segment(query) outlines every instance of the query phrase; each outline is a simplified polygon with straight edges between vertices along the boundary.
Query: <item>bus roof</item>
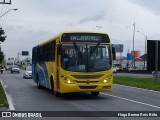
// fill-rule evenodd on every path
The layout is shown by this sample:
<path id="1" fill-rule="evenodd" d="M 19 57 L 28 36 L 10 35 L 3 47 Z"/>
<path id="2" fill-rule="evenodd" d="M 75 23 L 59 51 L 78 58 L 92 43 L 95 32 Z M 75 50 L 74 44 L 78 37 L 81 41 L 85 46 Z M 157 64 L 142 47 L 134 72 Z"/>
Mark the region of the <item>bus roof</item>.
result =
<path id="1" fill-rule="evenodd" d="M 57 39 L 62 37 L 63 34 L 78 33 L 87 33 L 92 34 L 90 33 L 101 34 L 109 35 L 107 33 L 95 32 L 91 31 L 93 32 L 89 31 L 67 31 L 65 32 L 61 32 L 57 35 L 54 37 L 39 44 L 40 46 L 52 41 L 53 40 L 57 40 Z"/>

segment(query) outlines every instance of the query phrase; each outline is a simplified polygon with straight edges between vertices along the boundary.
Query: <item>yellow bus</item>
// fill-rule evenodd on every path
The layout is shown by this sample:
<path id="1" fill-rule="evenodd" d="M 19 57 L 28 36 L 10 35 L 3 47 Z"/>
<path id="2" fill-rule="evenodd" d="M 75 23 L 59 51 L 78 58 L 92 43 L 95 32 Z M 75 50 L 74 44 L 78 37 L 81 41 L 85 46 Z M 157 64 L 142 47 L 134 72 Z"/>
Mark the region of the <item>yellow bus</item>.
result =
<path id="1" fill-rule="evenodd" d="M 98 96 L 100 91 L 112 92 L 113 81 L 112 62 L 115 57 L 115 50 L 111 48 L 111 43 L 108 35 L 104 33 L 82 32 L 64 32 L 59 34 L 53 38 L 42 43 L 34 47 L 32 51 L 32 69 L 33 79 L 37 84 L 38 88 L 46 87 L 52 90 L 56 96 L 57 96 L 63 93 L 80 92 L 90 92 L 94 96 Z"/>

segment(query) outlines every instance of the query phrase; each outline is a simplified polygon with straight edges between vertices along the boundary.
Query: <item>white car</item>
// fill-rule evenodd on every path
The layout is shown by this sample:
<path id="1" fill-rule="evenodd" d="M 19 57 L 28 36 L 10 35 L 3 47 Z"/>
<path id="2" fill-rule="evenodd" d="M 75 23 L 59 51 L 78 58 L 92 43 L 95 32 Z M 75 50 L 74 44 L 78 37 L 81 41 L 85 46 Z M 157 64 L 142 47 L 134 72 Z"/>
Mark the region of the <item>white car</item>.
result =
<path id="1" fill-rule="evenodd" d="M 117 68 L 114 68 L 113 66 L 112 70 L 114 74 L 115 73 L 116 75 L 117 71 Z"/>
<path id="2" fill-rule="evenodd" d="M 24 73 L 23 74 L 23 78 L 32 78 L 32 68 L 33 67 L 30 66 L 26 67 Z"/>
<path id="3" fill-rule="evenodd" d="M 17 65 L 13 65 L 11 68 L 11 73 L 15 72 L 20 73 L 20 70 L 18 66 Z"/>

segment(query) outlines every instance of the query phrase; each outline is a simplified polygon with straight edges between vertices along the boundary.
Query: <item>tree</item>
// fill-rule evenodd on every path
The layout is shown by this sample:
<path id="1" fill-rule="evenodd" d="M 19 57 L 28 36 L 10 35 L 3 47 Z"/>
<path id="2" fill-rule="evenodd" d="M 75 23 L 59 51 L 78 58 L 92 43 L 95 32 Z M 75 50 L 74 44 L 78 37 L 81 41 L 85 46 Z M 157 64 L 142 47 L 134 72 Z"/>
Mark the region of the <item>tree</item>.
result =
<path id="1" fill-rule="evenodd" d="M 4 30 L 1 28 L 0 29 L 0 42 L 4 42 L 6 38 Z"/>
<path id="2" fill-rule="evenodd" d="M 0 52 L 0 62 L 1 64 L 4 60 L 4 54 L 1 50 Z"/>

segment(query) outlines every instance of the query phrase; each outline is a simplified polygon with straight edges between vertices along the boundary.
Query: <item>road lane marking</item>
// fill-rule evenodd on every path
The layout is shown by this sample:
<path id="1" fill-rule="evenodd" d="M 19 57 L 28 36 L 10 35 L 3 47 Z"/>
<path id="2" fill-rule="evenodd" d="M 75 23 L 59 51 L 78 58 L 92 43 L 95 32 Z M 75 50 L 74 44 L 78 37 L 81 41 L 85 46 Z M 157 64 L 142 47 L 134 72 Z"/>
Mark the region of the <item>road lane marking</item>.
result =
<path id="1" fill-rule="evenodd" d="M 131 88 L 142 90 L 147 91 L 158 93 L 160 93 L 160 91 L 157 91 L 145 89 L 136 87 L 123 85 L 118 84 L 114 84 L 114 85 L 126 87 Z"/>
<path id="2" fill-rule="evenodd" d="M 109 96 L 120 99 L 132 102 L 144 105 L 149 106 L 151 107 L 160 109 L 160 107 L 158 106 L 153 105 L 141 102 L 129 99 L 117 96 L 104 93 L 99 93 L 107 96 Z"/>
<path id="3" fill-rule="evenodd" d="M 12 101 L 13 101 L 11 97 L 7 91 L 6 87 L 7 86 L 3 84 L 2 80 L 0 80 L 1 83 L 3 88 L 6 95 L 7 100 L 9 105 L 9 111 L 14 111 L 15 109 Z"/>

